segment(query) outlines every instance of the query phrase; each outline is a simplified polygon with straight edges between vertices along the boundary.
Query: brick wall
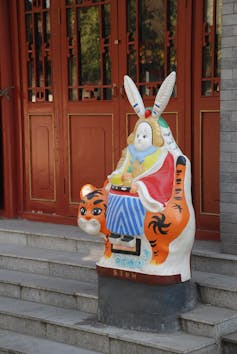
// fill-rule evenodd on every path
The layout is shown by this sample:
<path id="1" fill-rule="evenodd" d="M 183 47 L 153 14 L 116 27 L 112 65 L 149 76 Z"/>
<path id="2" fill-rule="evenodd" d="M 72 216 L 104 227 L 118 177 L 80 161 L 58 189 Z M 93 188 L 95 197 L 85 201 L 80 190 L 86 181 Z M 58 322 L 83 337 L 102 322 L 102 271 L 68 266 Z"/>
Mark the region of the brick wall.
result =
<path id="1" fill-rule="evenodd" d="M 220 152 L 220 197 L 221 247 L 224 252 L 237 254 L 237 0 L 222 0 L 222 49 L 221 72 L 221 113 Z"/>

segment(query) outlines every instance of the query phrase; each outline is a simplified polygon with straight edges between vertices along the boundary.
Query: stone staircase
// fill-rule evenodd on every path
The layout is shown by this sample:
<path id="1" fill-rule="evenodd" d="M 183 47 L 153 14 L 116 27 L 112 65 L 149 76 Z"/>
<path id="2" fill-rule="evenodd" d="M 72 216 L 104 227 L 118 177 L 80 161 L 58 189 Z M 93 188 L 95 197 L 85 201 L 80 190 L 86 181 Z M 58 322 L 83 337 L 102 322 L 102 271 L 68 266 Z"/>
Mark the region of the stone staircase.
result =
<path id="1" fill-rule="evenodd" d="M 237 256 L 221 254 L 218 243 L 208 242 L 196 242 L 193 252 L 193 279 L 197 284 L 200 301 L 199 305 L 193 310 L 180 316 L 181 330 L 174 333 L 148 333 L 122 329 L 99 323 L 96 318 L 97 304 L 97 277 L 95 269 L 95 263 L 103 252 L 103 244 L 101 240 L 84 234 L 76 227 L 26 221 L 22 220 L 0 220 L 0 353 L 54 354 L 90 354 L 97 353 L 120 354 L 197 354 L 236 353 L 237 309 Z"/>

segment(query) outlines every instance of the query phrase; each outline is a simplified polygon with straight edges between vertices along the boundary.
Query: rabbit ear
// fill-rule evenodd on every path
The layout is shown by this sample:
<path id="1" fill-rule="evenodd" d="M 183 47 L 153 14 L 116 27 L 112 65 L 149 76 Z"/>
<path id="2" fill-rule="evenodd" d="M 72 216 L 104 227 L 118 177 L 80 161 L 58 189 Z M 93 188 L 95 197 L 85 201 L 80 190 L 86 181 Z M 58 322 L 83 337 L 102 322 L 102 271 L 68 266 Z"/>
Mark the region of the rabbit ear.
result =
<path id="1" fill-rule="evenodd" d="M 153 108 L 152 112 L 152 116 L 155 118 L 158 118 L 165 109 L 167 105 L 173 90 L 173 88 L 175 84 L 176 74 L 175 72 L 171 72 L 171 74 L 169 74 L 163 82 L 157 94 Z"/>
<path id="2" fill-rule="evenodd" d="M 140 94 L 136 86 L 129 76 L 125 75 L 124 78 L 124 85 L 127 96 L 130 103 L 133 108 L 138 116 L 141 118 L 143 118 L 145 113 L 145 108 Z"/>

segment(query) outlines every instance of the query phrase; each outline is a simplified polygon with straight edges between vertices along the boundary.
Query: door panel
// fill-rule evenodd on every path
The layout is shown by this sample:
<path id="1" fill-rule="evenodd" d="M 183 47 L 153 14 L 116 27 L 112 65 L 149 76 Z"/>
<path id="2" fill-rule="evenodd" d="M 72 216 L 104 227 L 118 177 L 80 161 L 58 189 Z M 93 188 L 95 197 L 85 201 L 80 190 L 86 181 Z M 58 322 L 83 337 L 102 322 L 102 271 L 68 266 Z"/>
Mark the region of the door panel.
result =
<path id="1" fill-rule="evenodd" d="M 194 2 L 194 29 L 193 34 L 195 39 L 193 57 L 193 66 L 195 69 L 195 74 L 193 77 L 193 131 L 193 180 L 194 202 L 197 224 L 197 238 L 204 238 L 219 239 L 219 170 L 220 118 L 220 44 L 221 22 L 221 0 L 214 1 L 206 0 L 199 3 Z"/>
<path id="2" fill-rule="evenodd" d="M 70 203 L 78 203 L 80 199 L 80 189 L 82 185 L 89 182 L 100 187 L 106 179 L 108 174 L 110 174 L 113 168 L 113 115 L 109 114 L 91 114 L 85 115 L 75 114 L 73 115 L 69 115 L 69 140 L 70 176 L 69 180 L 70 194 Z"/>
<path id="3" fill-rule="evenodd" d="M 30 142 L 29 167 L 29 175 L 30 179 L 29 183 L 30 187 L 30 199 L 34 200 L 55 201 L 56 198 L 55 173 L 54 139 L 53 122 L 53 115 L 29 115 L 29 136 L 28 138 Z"/>
<path id="4" fill-rule="evenodd" d="M 218 215 L 219 211 L 219 176 L 214 172 L 219 170 L 219 138 L 220 134 L 219 115 L 219 111 L 200 111 L 200 153 L 202 157 L 201 159 L 200 174 L 200 210 L 202 214 Z"/>

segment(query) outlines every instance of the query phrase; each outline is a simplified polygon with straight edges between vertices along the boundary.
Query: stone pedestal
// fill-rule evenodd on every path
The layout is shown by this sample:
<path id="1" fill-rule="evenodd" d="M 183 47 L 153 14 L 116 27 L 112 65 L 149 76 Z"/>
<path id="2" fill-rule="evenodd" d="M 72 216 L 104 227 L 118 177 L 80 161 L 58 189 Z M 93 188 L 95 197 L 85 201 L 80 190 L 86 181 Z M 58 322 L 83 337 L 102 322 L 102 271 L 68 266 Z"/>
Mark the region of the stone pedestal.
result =
<path id="1" fill-rule="evenodd" d="M 190 281 L 183 282 L 167 285 L 155 285 L 124 279 L 117 278 L 98 274 L 98 320 L 103 323 L 129 329 L 157 332 L 172 331 L 179 329 L 179 323 L 178 318 L 179 314 L 186 312 L 195 307 L 197 300 L 197 294 L 195 285 Z"/>

